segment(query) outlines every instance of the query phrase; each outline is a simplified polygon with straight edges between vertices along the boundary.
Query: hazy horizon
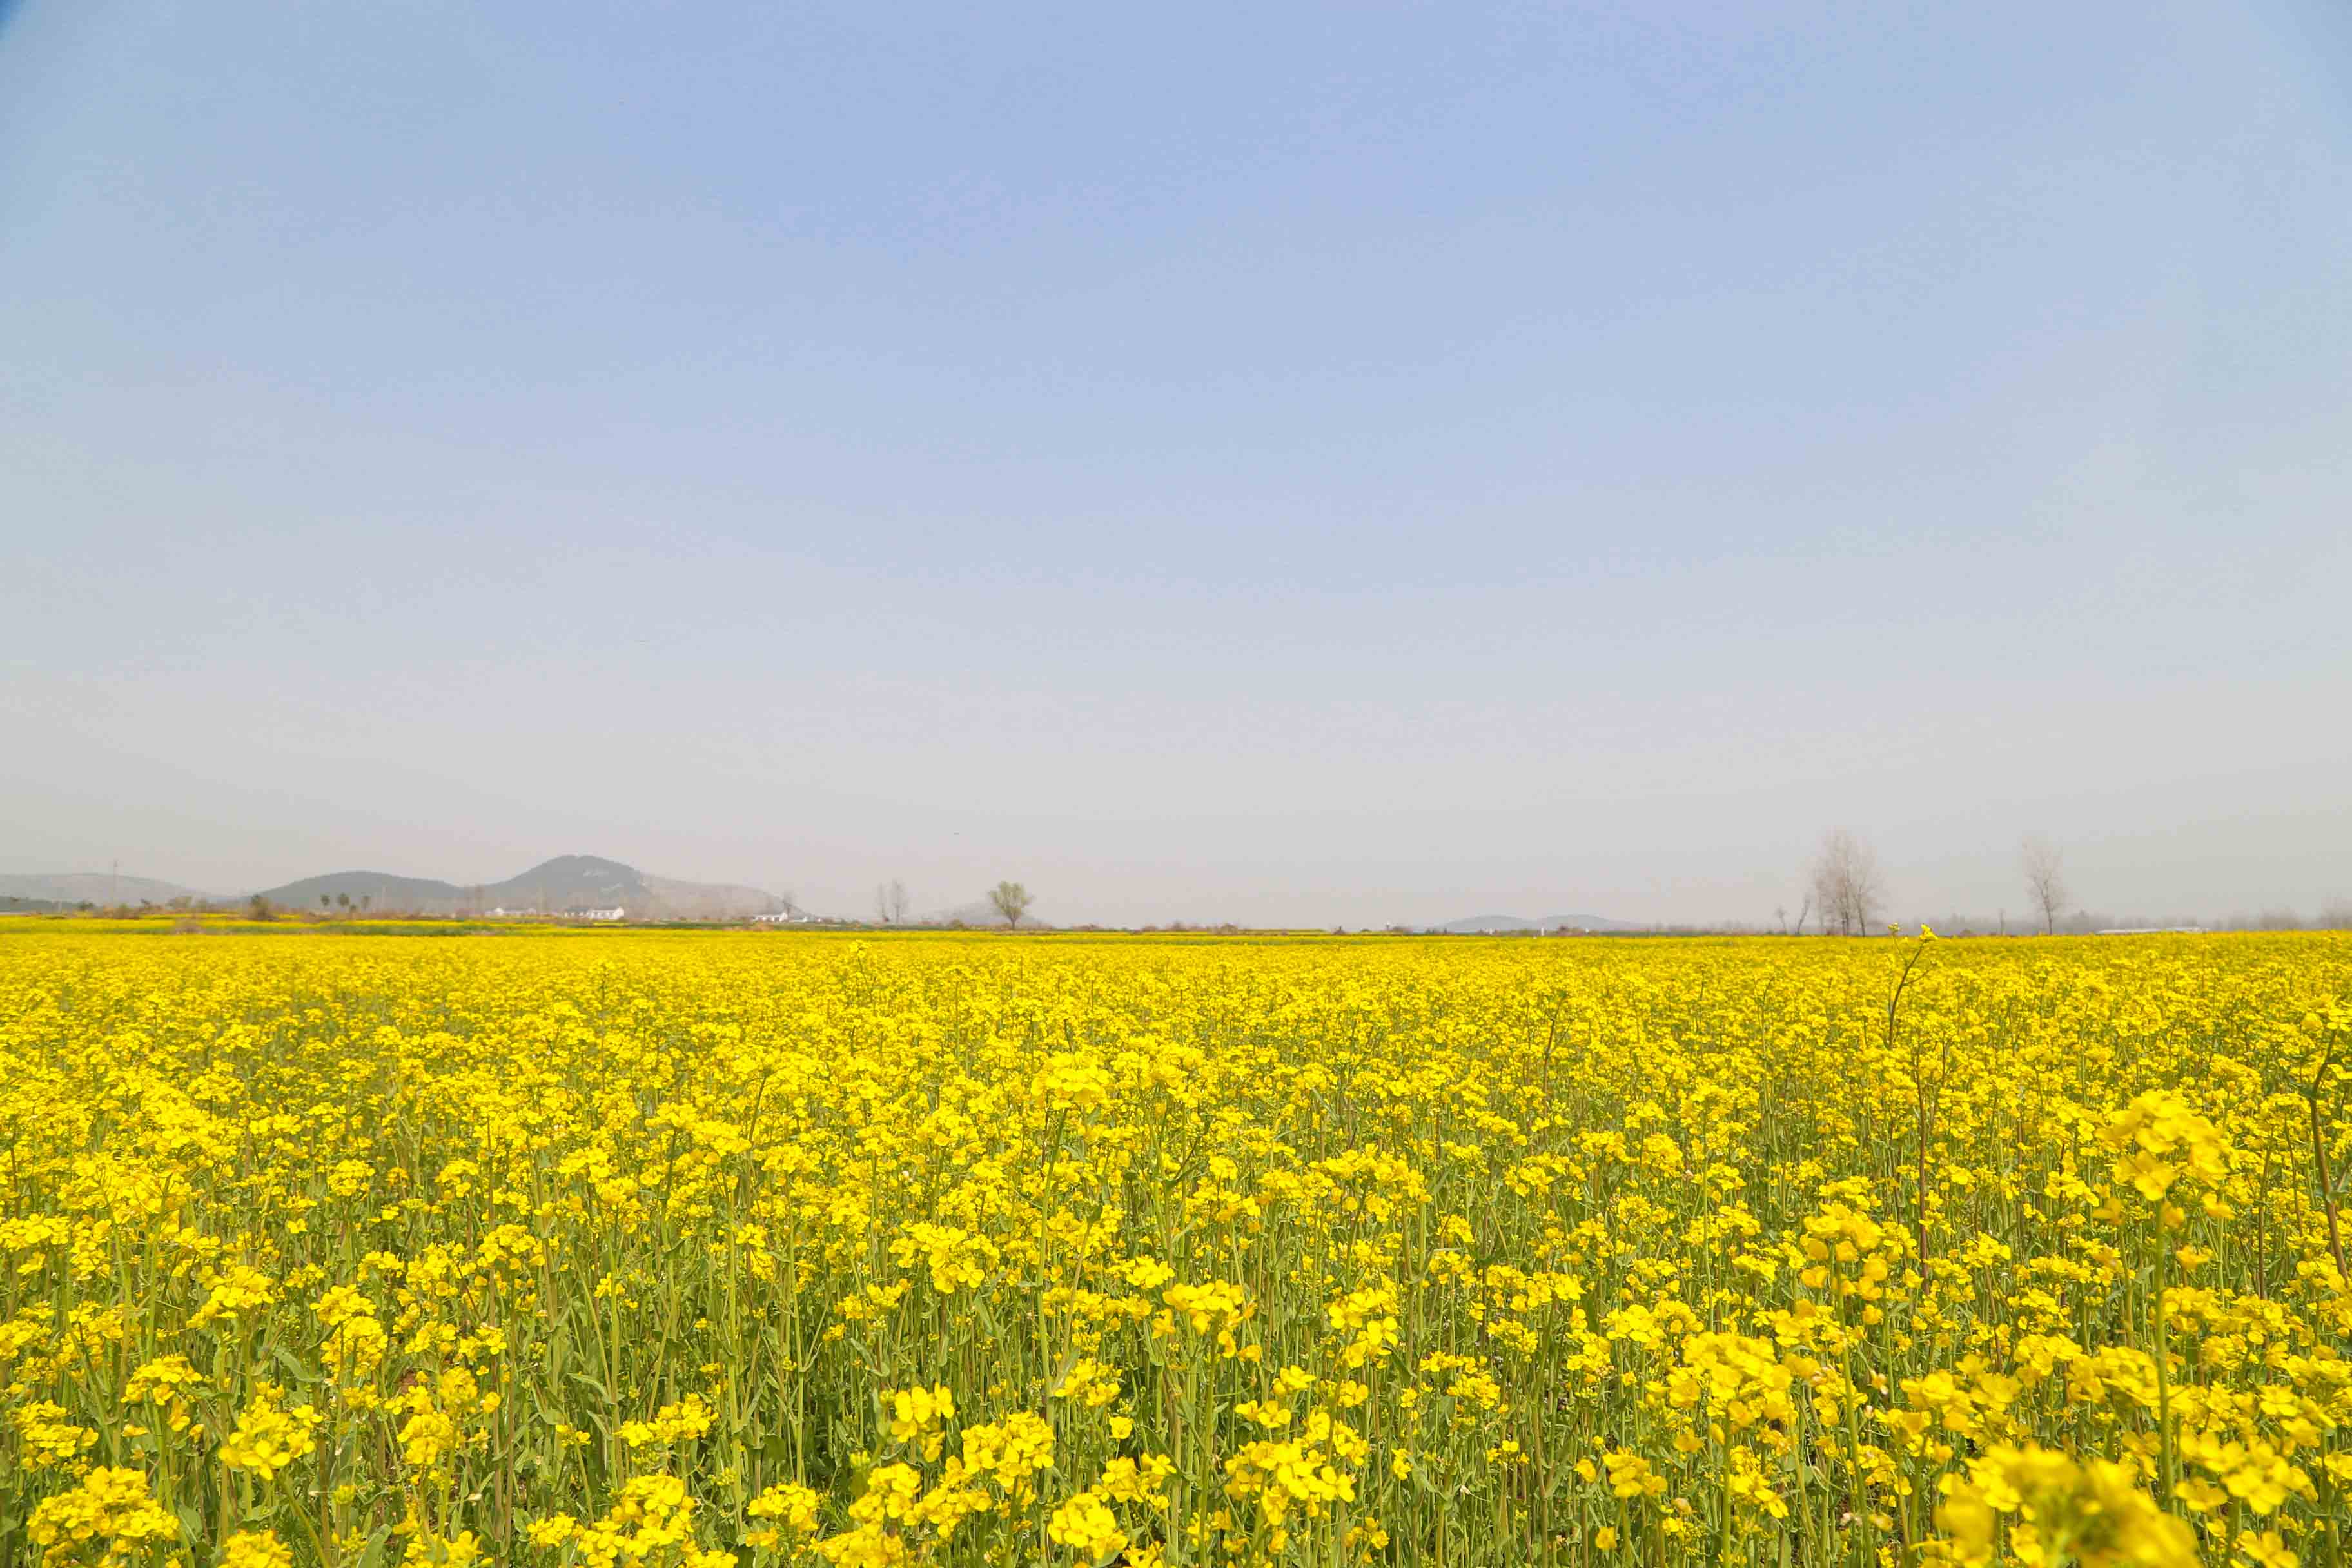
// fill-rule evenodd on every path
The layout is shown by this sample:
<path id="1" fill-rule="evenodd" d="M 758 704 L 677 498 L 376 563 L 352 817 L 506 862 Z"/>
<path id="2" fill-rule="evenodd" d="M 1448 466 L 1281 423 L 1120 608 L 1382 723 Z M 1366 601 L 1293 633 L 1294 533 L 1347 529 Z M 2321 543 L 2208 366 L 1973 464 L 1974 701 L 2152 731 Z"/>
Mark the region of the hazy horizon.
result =
<path id="1" fill-rule="evenodd" d="M 1423 908 L 1360 922 L 1347 929 L 1427 928 L 1496 916 L 1535 921 L 1581 915 L 1634 927 L 1783 930 L 1809 912 L 1802 864 L 1788 876 L 1789 890 L 1779 906 L 1670 915 L 1633 915 L 1596 906 L 1536 901 L 1511 908 Z M 2109 900 L 2071 896 L 2061 923 L 2084 924 L 2084 917 L 2230 928 L 2287 916 L 2301 923 L 2339 923 L 2352 913 L 2352 900 L 2338 896 L 2301 907 L 2278 900 L 2203 909 L 2178 901 L 2120 905 Z M 2025 932 L 2039 927 L 2020 872 L 2005 893 L 1990 879 L 1981 889 L 1999 896 L 1980 908 L 1959 903 L 1932 904 L 1916 876 L 1890 875 L 1884 917 L 1908 929 L 1931 921 L 1943 929 Z M 1039 924 L 1109 926 L 1254 924 L 1264 928 L 1314 929 L 1328 924 L 1295 912 L 1300 905 L 1274 905 L 1293 914 L 1207 913 L 1198 907 L 1172 913 L 1142 899 L 1110 912 L 1069 913 L 1050 898 L 1040 900 L 1032 918 Z M 215 901 L 236 901 L 315 877 L 351 874 L 436 880 L 464 890 L 509 881 L 557 857 L 545 855 L 499 872 L 455 877 L 386 863 L 315 868 L 294 876 L 187 888 Z M 793 900 L 797 909 L 823 919 L 873 921 L 878 887 L 833 890 L 814 900 L 793 883 L 715 874 L 677 880 L 749 886 Z M 985 916 L 986 887 L 908 890 L 910 919 L 919 921 Z M 147 878 L 141 868 L 37 866 L 0 860 L 0 879 L 21 875 L 110 878 L 125 884 Z M 85 889 L 79 895 L 103 904 L 119 897 L 104 890 Z M 662 867 L 625 862 L 643 875 L 669 876 Z M 2071 858 L 2065 868 L 2068 889 L 2080 889 L 2081 879 Z M 133 906 L 142 900 L 135 887 L 119 900 Z M 1807 931 L 1820 928 L 1819 910 L 1811 910 Z"/>
<path id="2" fill-rule="evenodd" d="M 677 14 L 540 4 L 311 11 L 157 0 L 0 0 L 0 871 L 122 871 L 227 893 L 349 868 L 481 883 L 575 852 L 677 879 L 748 883 L 853 916 L 893 877 L 928 910 L 1018 878 L 1055 922 L 1367 925 L 1575 911 L 1665 924 L 1792 915 L 1822 831 L 1847 826 L 1875 846 L 1895 916 L 2023 913 L 2019 838 L 2055 840 L 2080 907 L 2210 919 L 2352 899 L 2352 16 L 2322 3 L 1877 13 L 1832 8 L 1226 7 L 1172 14 L 715 5 Z"/>

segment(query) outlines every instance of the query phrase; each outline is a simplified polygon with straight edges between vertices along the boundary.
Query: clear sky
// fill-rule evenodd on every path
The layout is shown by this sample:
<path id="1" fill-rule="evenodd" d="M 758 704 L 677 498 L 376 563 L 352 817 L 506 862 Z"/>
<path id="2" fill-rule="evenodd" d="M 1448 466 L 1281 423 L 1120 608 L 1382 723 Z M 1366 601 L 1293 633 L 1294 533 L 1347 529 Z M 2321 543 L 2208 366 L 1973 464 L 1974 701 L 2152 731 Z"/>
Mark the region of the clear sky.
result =
<path id="1" fill-rule="evenodd" d="M 2341 4 L 1025 5 L 0 0 L 0 870 L 121 868 L 226 891 L 352 866 L 478 882 L 560 852 L 604 853 L 667 876 L 754 881 L 848 913 L 895 876 L 929 909 L 1020 877 L 1055 921 L 1419 921 L 1488 912 L 1769 921 L 1830 826 L 1874 843 L 1904 916 L 2021 909 L 2019 836 L 2050 834 L 2093 909 L 2213 914 L 2352 897 L 2352 23 Z"/>

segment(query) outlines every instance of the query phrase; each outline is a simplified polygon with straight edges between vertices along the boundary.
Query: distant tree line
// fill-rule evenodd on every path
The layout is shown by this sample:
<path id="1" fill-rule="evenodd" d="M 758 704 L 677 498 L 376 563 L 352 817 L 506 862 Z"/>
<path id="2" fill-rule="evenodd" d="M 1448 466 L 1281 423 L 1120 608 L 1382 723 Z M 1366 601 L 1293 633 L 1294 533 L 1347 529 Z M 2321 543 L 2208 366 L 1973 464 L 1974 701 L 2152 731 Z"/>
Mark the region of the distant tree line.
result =
<path id="1" fill-rule="evenodd" d="M 2288 910 L 2234 915 L 2217 923 L 2171 916 L 2160 919 L 2095 913 L 2076 908 L 2062 849 L 2046 837 L 2031 833 L 2019 846 L 2019 869 L 2031 924 L 2043 934 L 2081 933 L 2124 929 L 2159 929 L 2193 927 L 2252 931 L 2352 930 L 2352 900 L 2330 900 L 2311 921 Z M 1783 934 L 1802 934 L 1810 921 L 1823 934 L 1863 935 L 1877 933 L 1887 900 L 1885 879 L 1874 849 L 1851 830 L 1838 827 L 1826 833 L 1807 871 L 1805 896 L 1792 926 L 1783 907 L 1778 926 Z M 2009 927 L 2005 914 L 1993 923 L 2005 934 Z"/>

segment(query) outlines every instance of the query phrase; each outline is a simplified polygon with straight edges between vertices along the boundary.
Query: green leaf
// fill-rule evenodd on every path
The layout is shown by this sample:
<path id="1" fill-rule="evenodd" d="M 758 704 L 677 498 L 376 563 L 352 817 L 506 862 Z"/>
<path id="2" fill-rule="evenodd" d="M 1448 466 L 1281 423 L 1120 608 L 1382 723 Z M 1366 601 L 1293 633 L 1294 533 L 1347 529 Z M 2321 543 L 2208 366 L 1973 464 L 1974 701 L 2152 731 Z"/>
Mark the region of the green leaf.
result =
<path id="1" fill-rule="evenodd" d="M 352 1560 L 352 1568 L 379 1568 L 384 1561 L 384 1547 L 394 1527 L 388 1522 L 380 1526 L 368 1537 L 356 1558 Z"/>

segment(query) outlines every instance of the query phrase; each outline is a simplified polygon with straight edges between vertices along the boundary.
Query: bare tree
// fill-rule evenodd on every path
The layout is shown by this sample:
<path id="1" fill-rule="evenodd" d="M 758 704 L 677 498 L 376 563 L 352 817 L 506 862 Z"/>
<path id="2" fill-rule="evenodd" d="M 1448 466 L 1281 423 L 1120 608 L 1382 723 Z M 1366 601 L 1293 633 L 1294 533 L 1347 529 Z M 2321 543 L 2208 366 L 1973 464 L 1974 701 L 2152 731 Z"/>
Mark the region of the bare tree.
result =
<path id="1" fill-rule="evenodd" d="M 1884 902 L 1884 886 L 1874 852 L 1849 830 L 1833 828 L 1824 838 L 1812 869 L 1811 901 L 1820 908 L 1823 928 L 1845 936 L 1868 934 Z"/>
<path id="2" fill-rule="evenodd" d="M 2064 908 L 2070 897 L 2063 878 L 2062 852 L 2054 844 L 2038 835 L 2028 835 L 2021 843 L 2021 862 L 2032 906 L 2042 915 L 2045 935 L 2053 932 L 2056 917 Z"/>
<path id="3" fill-rule="evenodd" d="M 987 896 L 991 904 L 1009 928 L 1017 928 L 1034 900 L 1024 885 L 1011 881 L 1001 881 Z"/>
<path id="4" fill-rule="evenodd" d="M 903 925 L 908 922 L 910 902 L 908 890 L 902 880 L 893 879 L 885 891 L 885 900 L 889 924 Z"/>

